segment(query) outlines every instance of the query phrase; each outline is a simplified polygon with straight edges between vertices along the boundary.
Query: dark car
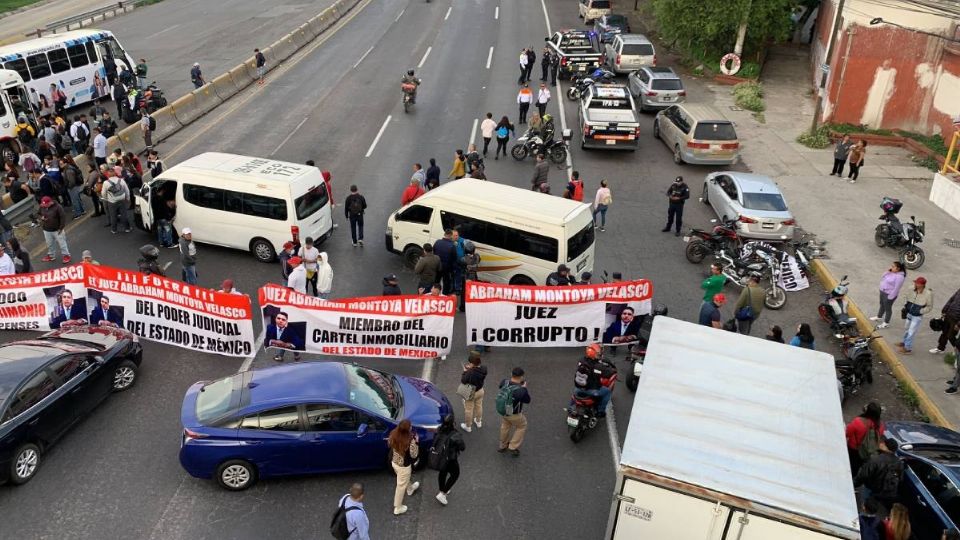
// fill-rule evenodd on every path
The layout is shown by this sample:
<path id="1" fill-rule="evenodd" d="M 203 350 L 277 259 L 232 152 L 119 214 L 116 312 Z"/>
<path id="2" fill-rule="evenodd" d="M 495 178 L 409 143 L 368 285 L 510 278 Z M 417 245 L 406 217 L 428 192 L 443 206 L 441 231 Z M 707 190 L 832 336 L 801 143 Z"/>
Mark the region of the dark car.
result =
<path id="1" fill-rule="evenodd" d="M 887 422 L 885 436 L 897 440 L 900 446 L 898 453 L 902 458 L 905 466 L 903 479 L 900 488 L 900 501 L 908 508 L 913 535 L 916 540 L 940 540 L 944 530 L 957 530 L 960 523 L 960 433 L 938 426 L 917 422 Z"/>
<path id="2" fill-rule="evenodd" d="M 601 42 L 605 43 L 611 40 L 613 35 L 621 33 L 630 34 L 630 26 L 626 16 L 618 14 L 609 14 L 600 17 L 594 21 L 594 30 L 601 38 Z"/>
<path id="3" fill-rule="evenodd" d="M 123 329 L 99 326 L 79 325 L 53 331 L 36 339 L 13 342 L 0 346 L 0 480 L 20 485 L 28 482 L 36 473 L 41 463 L 43 453 L 73 425 L 86 416 L 111 393 L 129 389 L 135 383 L 142 356 L 142 349 L 135 335 Z"/>
<path id="4" fill-rule="evenodd" d="M 215 480 L 227 490 L 244 490 L 261 478 L 382 468 L 388 465 L 387 434 L 403 419 L 410 419 L 424 453 L 428 449 L 444 416 L 452 412 L 451 404 L 441 391 L 428 381 L 386 373 L 354 364 L 334 362 L 311 362 L 243 372 L 214 381 L 198 382 L 187 391 L 181 411 L 183 430 L 180 453 L 181 466 L 192 476 Z"/>

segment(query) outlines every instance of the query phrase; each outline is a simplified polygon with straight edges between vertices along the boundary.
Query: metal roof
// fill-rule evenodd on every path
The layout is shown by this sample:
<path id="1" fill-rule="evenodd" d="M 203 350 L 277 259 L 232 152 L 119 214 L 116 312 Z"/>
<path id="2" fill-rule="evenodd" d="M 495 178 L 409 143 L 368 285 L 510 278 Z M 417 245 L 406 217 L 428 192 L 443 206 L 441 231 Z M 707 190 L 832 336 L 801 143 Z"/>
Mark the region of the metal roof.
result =
<path id="1" fill-rule="evenodd" d="M 510 216 L 516 218 L 520 228 L 531 225 L 531 221 L 562 226 L 580 211 L 589 211 L 589 205 L 568 199 L 502 184 L 498 182 L 467 178 L 442 183 L 439 187 L 425 193 L 410 204 L 423 204 L 429 201 L 440 210 L 447 209 L 442 201 L 451 201 L 456 209 L 463 208 L 464 203 L 474 208 L 481 208 L 494 215 L 503 217 Z"/>
<path id="2" fill-rule="evenodd" d="M 317 168 L 300 164 L 256 157 L 214 152 L 206 152 L 188 159 L 164 171 L 159 178 L 176 179 L 181 178 L 178 174 L 185 170 L 209 176 L 252 184 L 286 185 L 308 175 L 316 175 L 319 180 L 320 173 Z"/>
<path id="3" fill-rule="evenodd" d="M 846 447 L 833 358 L 828 354 L 799 348 L 659 316 L 654 320 L 644 368 L 637 390 L 620 464 L 737 497 L 844 529 L 855 539 L 858 516 Z"/>

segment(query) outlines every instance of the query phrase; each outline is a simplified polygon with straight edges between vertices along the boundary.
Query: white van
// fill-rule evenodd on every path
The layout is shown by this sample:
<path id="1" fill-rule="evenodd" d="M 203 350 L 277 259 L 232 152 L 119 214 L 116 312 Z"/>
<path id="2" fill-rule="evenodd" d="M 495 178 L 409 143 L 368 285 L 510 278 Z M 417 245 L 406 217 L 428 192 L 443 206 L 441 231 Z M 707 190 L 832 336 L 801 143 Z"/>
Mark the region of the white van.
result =
<path id="1" fill-rule="evenodd" d="M 177 232 L 188 226 L 191 230 L 195 241 L 249 251 L 261 262 L 271 262 L 286 241 L 311 237 L 319 244 L 331 235 L 333 228 L 328 192 L 320 170 L 315 167 L 254 157 L 212 152 L 198 155 L 164 171 L 145 185 L 136 196 L 137 222 L 145 230 L 153 232 L 156 219 L 169 200 L 176 201 L 174 226 Z"/>
<path id="2" fill-rule="evenodd" d="M 413 267 L 422 255 L 422 244 L 431 243 L 442 237 L 445 229 L 458 229 L 461 237 L 474 243 L 481 257 L 478 277 L 482 281 L 520 285 L 544 285 L 549 274 L 556 271 L 559 264 L 566 264 L 576 276 L 593 269 L 595 236 L 591 209 L 588 204 L 483 180 L 467 178 L 446 183 L 426 193 L 388 217 L 386 233 L 386 248 L 393 253 L 402 254 L 407 265 Z"/>

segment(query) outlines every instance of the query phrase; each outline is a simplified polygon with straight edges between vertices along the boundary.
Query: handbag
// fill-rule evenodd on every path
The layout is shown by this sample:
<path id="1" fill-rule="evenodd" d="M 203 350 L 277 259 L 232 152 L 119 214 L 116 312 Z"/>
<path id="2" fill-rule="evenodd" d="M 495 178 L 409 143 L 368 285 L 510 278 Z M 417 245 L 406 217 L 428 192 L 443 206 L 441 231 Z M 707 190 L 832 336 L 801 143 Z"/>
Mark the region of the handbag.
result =
<path id="1" fill-rule="evenodd" d="M 903 307 L 901 310 L 900 315 L 901 315 L 901 319 L 906 319 L 908 312 L 908 311 L 907 307 Z"/>
<path id="2" fill-rule="evenodd" d="M 748 304 L 742 307 L 736 311 L 735 315 L 736 321 L 752 321 L 754 318 L 754 314 L 751 303 L 752 299 L 751 296 L 751 292 L 749 287 L 747 287 L 748 299 Z"/>
<path id="3" fill-rule="evenodd" d="M 461 383 L 457 388 L 456 393 L 460 396 L 465 400 L 469 400 L 472 399 L 475 393 L 476 389 L 474 385 L 466 383 Z"/>
<path id="4" fill-rule="evenodd" d="M 930 329 L 935 332 L 942 332 L 944 328 L 944 323 L 943 319 L 938 317 L 939 318 L 932 318 L 929 323 Z"/>

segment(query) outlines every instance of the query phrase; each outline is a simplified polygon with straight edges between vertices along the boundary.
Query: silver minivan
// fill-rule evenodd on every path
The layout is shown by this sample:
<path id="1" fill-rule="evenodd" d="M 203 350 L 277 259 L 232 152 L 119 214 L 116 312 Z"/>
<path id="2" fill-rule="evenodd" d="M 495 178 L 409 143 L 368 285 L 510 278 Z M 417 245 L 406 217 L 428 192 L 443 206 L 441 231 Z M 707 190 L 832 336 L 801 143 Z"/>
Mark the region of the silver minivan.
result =
<path id="1" fill-rule="evenodd" d="M 619 73 L 627 73 L 645 66 L 656 66 L 656 54 L 653 44 L 644 36 L 640 34 L 620 34 L 614 36 L 609 43 L 605 44 L 606 60 L 610 70 Z"/>
<path id="2" fill-rule="evenodd" d="M 628 78 L 630 91 L 635 97 L 640 110 L 661 109 L 677 103 L 686 102 L 686 92 L 682 81 L 672 68 L 664 67 L 643 67 L 631 73 Z"/>
<path id="3" fill-rule="evenodd" d="M 682 103 L 670 106 L 658 112 L 654 122 L 653 133 L 654 137 L 662 140 L 673 153 L 674 161 L 678 164 L 686 163 L 708 165 L 731 165 L 739 160 L 740 148 L 739 139 L 733 123 L 728 120 L 716 109 L 707 105 Z"/>

